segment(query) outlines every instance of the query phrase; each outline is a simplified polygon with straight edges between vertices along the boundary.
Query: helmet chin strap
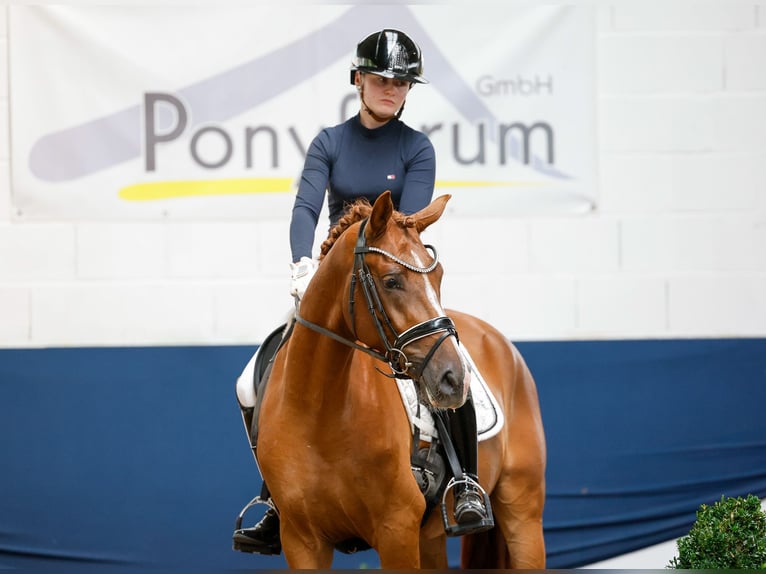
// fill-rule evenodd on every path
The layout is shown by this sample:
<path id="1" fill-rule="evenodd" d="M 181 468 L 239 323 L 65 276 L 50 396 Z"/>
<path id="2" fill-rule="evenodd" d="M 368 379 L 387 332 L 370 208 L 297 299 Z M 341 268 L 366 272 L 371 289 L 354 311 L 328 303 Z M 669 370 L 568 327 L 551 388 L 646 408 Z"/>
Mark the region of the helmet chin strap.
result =
<path id="1" fill-rule="evenodd" d="M 364 97 L 364 88 L 362 83 L 359 87 L 361 103 L 364 111 L 368 113 L 374 120 L 381 123 L 385 123 L 393 119 L 399 119 L 403 113 L 404 107 L 405 102 L 403 102 L 397 113 L 393 115 L 387 117 L 376 114 L 366 103 Z"/>

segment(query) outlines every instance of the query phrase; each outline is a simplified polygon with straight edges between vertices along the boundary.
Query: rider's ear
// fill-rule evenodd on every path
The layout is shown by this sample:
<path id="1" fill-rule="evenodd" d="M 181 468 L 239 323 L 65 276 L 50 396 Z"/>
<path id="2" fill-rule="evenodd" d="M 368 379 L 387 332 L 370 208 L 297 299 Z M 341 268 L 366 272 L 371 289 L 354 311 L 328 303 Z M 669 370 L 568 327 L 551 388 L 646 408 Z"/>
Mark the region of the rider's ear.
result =
<path id="1" fill-rule="evenodd" d="M 416 221 L 416 228 L 418 232 L 422 232 L 429 226 L 440 218 L 445 208 L 447 203 L 451 197 L 448 193 L 437 198 L 429 205 L 412 215 L 410 217 Z"/>
<path id="2" fill-rule="evenodd" d="M 388 222 L 393 212 L 393 204 L 391 198 L 391 192 L 387 190 L 376 199 L 370 215 L 366 234 L 368 239 L 374 239 L 385 232 Z"/>

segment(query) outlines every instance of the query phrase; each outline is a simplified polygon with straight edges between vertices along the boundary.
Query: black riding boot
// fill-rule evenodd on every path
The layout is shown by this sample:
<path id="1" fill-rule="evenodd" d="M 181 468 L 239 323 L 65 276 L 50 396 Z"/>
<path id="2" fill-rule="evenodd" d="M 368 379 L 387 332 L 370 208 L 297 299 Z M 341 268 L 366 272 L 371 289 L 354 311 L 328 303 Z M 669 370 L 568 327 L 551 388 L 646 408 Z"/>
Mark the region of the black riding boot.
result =
<path id="1" fill-rule="evenodd" d="M 248 528 L 236 528 L 233 534 L 233 549 L 244 552 L 268 555 L 277 555 L 281 553 L 280 527 L 279 516 L 271 504 L 262 518 L 255 526 Z M 270 505 L 270 495 L 267 485 L 263 482 L 261 496 L 247 505 L 238 518 L 238 527 L 245 511 L 256 502 L 265 502 Z"/>
<path id="2" fill-rule="evenodd" d="M 464 474 L 464 481 L 457 483 L 453 489 L 455 502 L 454 513 L 461 535 L 486 530 L 494 526 L 489 500 L 485 496 L 478 483 L 478 448 L 477 429 L 475 411 L 471 395 L 464 405 L 455 411 L 447 411 L 451 439 Z"/>

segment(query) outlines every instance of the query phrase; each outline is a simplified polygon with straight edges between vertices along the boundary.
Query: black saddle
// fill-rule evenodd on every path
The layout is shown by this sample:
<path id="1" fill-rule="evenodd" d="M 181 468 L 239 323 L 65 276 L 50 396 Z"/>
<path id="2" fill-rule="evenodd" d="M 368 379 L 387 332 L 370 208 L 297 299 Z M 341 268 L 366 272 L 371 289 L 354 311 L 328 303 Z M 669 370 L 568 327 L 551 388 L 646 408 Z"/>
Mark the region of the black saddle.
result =
<path id="1" fill-rule="evenodd" d="M 251 444 L 254 448 L 257 441 L 259 413 L 262 399 L 268 379 L 272 364 L 277 352 L 290 336 L 294 322 L 291 322 L 288 328 L 288 324 L 283 324 L 268 335 L 260 347 L 254 364 L 253 383 L 256 396 L 256 403 L 253 414 L 253 418 L 250 427 L 250 434 Z"/>
<path id="2" fill-rule="evenodd" d="M 283 324 L 269 334 L 262 344 L 256 357 L 254 368 L 254 377 L 253 382 L 257 396 L 260 390 L 260 387 L 264 380 L 264 376 L 282 343 L 288 338 L 285 332 L 287 324 Z"/>

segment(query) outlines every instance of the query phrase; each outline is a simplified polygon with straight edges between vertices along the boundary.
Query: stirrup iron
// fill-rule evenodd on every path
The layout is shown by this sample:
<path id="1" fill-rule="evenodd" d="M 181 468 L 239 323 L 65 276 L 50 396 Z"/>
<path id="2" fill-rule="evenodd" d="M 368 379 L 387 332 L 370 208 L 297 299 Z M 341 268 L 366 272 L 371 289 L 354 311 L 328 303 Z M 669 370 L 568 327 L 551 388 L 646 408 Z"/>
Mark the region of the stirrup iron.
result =
<path id="1" fill-rule="evenodd" d="M 240 530 L 242 526 L 243 517 L 250 508 L 256 505 L 261 504 L 268 506 L 270 508 L 279 516 L 279 513 L 274 503 L 270 498 L 264 499 L 259 495 L 258 495 L 249 502 L 241 511 L 238 516 L 236 520 L 235 526 L 235 530 Z"/>
<path id="2" fill-rule="evenodd" d="M 480 484 L 469 476 L 464 474 L 461 479 L 451 478 L 447 484 L 443 493 L 441 506 L 442 518 L 445 531 L 448 536 L 461 536 L 485 531 L 491 529 L 495 525 L 489 496 Z M 475 488 L 482 496 L 487 514 L 487 516 L 479 521 L 467 524 L 457 524 L 456 518 L 454 523 L 450 524 L 448 514 L 446 501 L 447 495 L 454 487 L 460 484 Z"/>

